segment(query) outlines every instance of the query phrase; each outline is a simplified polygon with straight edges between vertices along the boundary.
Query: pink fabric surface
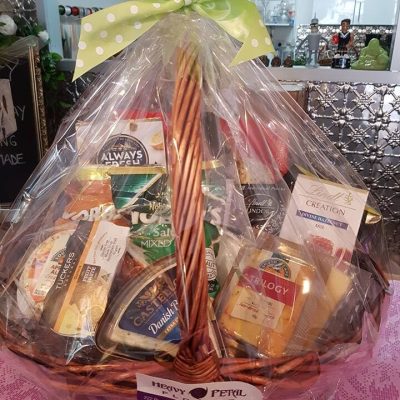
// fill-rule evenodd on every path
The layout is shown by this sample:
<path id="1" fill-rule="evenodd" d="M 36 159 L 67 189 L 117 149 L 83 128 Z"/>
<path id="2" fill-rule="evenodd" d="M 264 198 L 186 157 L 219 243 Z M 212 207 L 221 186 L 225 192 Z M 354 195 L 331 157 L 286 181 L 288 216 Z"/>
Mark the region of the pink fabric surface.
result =
<path id="1" fill-rule="evenodd" d="M 387 324 L 382 331 L 375 347 L 373 357 L 362 368 L 358 367 L 344 379 L 339 381 L 336 393 L 330 400 L 400 400 L 400 282 L 393 282 L 394 295 L 390 306 Z M 35 371 L 22 371 L 14 359 L 8 352 L 2 351 L 0 355 L 0 400 L 53 400 L 60 397 L 55 393 L 48 393 L 44 387 L 40 387 L 33 383 L 33 374 L 39 373 Z M 105 396 L 98 399 L 109 399 Z M 315 399 L 312 395 L 308 400 Z M 43 381 L 39 378 L 35 381 Z M 325 396 L 322 400 L 328 400 Z"/>

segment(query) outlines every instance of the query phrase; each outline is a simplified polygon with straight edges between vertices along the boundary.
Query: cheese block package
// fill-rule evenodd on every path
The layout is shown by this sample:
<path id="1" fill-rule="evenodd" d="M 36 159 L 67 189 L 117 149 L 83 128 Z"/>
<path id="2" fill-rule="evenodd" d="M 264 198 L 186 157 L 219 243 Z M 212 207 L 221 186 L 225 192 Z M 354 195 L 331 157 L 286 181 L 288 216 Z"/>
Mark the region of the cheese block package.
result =
<path id="1" fill-rule="evenodd" d="M 66 245 L 64 258 L 53 284 L 48 292 L 44 301 L 44 306 L 40 322 L 50 327 L 53 331 L 62 335 L 83 337 L 94 334 L 98 323 L 105 310 L 109 291 L 114 277 L 120 264 L 126 248 L 126 237 L 128 228 L 118 227 L 109 222 L 102 221 L 97 223 L 80 222 L 76 230 L 70 237 Z"/>
<path id="2" fill-rule="evenodd" d="M 287 348 L 299 320 L 303 318 L 304 306 L 308 296 L 317 283 L 315 267 L 295 258 L 288 257 L 283 254 L 253 249 L 251 256 L 242 261 L 244 269 L 237 284 L 230 295 L 221 317 L 220 323 L 225 332 L 241 341 L 254 347 L 256 351 L 270 357 L 281 357 L 286 354 Z"/>
<path id="3" fill-rule="evenodd" d="M 163 125 L 161 119 L 151 118 L 142 119 L 137 119 L 121 120 L 116 123 L 101 123 L 97 126 L 93 127 L 89 125 L 90 129 L 103 130 L 107 131 L 108 140 L 100 146 L 91 162 L 94 164 L 109 166 L 124 166 L 129 167 L 133 166 L 156 165 L 166 166 Z M 83 147 L 85 146 L 84 138 L 88 125 L 80 123 L 77 127 L 77 136 L 78 146 Z"/>
<path id="4" fill-rule="evenodd" d="M 290 242 L 264 235 L 257 241 L 257 246 L 251 245 L 245 246 L 240 252 L 235 266 L 227 280 L 217 304 L 220 325 L 222 329 L 227 352 L 232 356 L 245 356 L 248 352 L 273 358 L 288 357 L 312 351 L 320 351 L 328 346 L 329 342 L 341 335 L 345 335 L 349 341 L 355 337 L 363 314 L 354 315 L 354 309 L 368 307 L 360 296 L 360 291 L 374 297 L 371 273 L 364 270 L 360 271 L 352 265 L 346 262 L 338 263 L 337 259 L 322 253 L 314 254 L 314 249 L 308 251 Z M 337 326 L 339 317 L 341 329 L 336 330 L 333 320 Z"/>
<path id="5" fill-rule="evenodd" d="M 178 350 L 178 344 L 181 338 L 178 321 L 178 307 L 174 283 L 176 278 L 175 269 L 176 265 L 168 257 L 160 262 L 151 266 L 135 279 L 128 283 L 116 299 L 113 308 L 109 310 L 97 334 L 97 344 L 106 351 L 135 359 L 154 357 L 154 354 L 175 356 Z"/>
<path id="6" fill-rule="evenodd" d="M 149 2 L 148 0 L 121 2 L 82 18 L 75 79 L 101 63 L 94 80 L 61 123 L 53 144 L 17 197 L 0 230 L 0 350 L 8 348 L 10 356 L 54 400 L 209 398 L 278 399 L 333 398 L 340 381 L 350 372 L 365 365 L 385 325 L 392 292 L 389 254 L 384 229 L 385 218 L 364 181 L 330 140 L 284 90 L 257 57 L 273 51 L 270 38 L 253 2 L 238 0 Z"/>
<path id="7" fill-rule="evenodd" d="M 48 237 L 30 252 L 23 266 L 23 271 L 19 280 L 20 287 L 17 296 L 20 308 L 24 313 L 28 315 L 32 313 L 40 316 L 43 309 L 43 303 L 49 290 L 51 289 L 58 275 L 60 269 L 64 261 L 67 243 L 69 239 L 74 232 L 73 226 L 68 230 L 63 230 L 57 231 Z"/>

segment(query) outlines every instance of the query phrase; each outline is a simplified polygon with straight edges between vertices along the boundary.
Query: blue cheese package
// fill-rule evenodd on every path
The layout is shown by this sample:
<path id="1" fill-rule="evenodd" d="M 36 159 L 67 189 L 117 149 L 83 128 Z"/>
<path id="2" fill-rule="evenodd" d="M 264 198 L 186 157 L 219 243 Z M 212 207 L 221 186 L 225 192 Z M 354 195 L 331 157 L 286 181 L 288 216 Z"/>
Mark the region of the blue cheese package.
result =
<path id="1" fill-rule="evenodd" d="M 173 258 L 167 258 L 148 267 L 135 279 L 129 282 L 114 300 L 112 305 L 102 321 L 96 336 L 96 343 L 105 352 L 136 359 L 151 359 L 157 356 L 175 356 L 178 350 L 178 344 L 180 340 L 180 332 L 178 320 L 178 303 L 175 291 L 175 285 L 176 265 Z"/>

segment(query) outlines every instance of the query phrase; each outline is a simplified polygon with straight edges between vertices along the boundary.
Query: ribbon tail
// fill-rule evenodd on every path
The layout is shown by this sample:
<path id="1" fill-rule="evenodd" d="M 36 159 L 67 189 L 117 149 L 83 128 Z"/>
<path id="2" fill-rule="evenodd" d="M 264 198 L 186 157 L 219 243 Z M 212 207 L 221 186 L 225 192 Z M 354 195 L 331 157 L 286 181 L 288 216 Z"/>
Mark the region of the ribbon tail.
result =
<path id="1" fill-rule="evenodd" d="M 111 51 L 106 51 L 102 50 L 104 54 L 89 58 L 83 56 L 83 51 L 79 49 L 78 53 L 74 72 L 73 81 L 79 78 L 83 75 L 110 58 L 131 44 L 134 40 L 129 41 L 131 42 L 126 42 L 122 45 Z"/>
<path id="2" fill-rule="evenodd" d="M 274 53 L 275 51 L 273 46 L 271 40 L 268 35 L 259 37 L 248 38 L 243 44 L 239 51 L 231 62 L 230 66 L 235 66 L 246 61 L 260 57 L 269 53 Z"/>
<path id="3" fill-rule="evenodd" d="M 201 15 L 213 20 L 231 36 L 243 44 L 239 51 L 230 65 L 233 66 L 252 59 L 257 58 L 270 52 L 274 52 L 274 48 L 269 34 L 259 13 L 254 3 L 248 1 L 238 0 L 221 0 L 212 4 L 212 8 L 208 3 L 193 4 L 192 8 Z"/>

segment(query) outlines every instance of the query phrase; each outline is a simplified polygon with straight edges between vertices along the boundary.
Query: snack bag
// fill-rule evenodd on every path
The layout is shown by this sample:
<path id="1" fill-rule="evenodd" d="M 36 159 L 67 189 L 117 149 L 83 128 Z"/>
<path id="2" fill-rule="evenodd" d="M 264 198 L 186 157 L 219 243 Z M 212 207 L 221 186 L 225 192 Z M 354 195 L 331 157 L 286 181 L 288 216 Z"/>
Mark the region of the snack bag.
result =
<path id="1" fill-rule="evenodd" d="M 84 19 L 76 72 L 77 76 L 119 51 L 61 126 L 55 142 L 17 200 L 0 248 L 0 330 L 3 342 L 27 368 L 40 365 L 41 383 L 53 398 L 212 399 L 234 397 L 252 400 L 331 396 L 343 374 L 366 361 L 381 329 L 390 296 L 390 273 L 381 214 L 362 181 L 333 145 L 286 93 L 259 61 L 247 61 L 270 50 L 270 39 L 253 3 L 237 0 L 209 2 L 124 2 Z"/>

